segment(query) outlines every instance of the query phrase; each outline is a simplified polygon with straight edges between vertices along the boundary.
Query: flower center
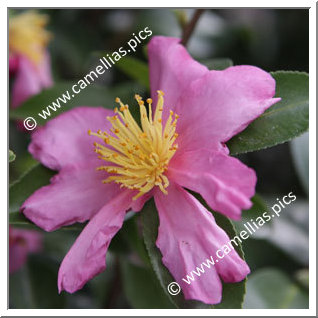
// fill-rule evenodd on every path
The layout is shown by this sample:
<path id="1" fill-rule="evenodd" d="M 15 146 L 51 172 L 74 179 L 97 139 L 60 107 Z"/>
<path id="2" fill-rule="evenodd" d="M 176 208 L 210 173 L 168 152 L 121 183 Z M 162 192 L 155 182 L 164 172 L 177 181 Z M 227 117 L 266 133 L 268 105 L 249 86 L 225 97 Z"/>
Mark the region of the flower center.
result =
<path id="1" fill-rule="evenodd" d="M 167 194 L 166 188 L 169 186 L 169 181 L 165 174 L 170 160 L 175 153 L 178 147 L 175 141 L 178 135 L 175 131 L 178 116 L 171 111 L 164 128 L 162 122 L 162 115 L 164 104 L 163 92 L 158 90 L 158 100 L 154 116 L 152 116 L 152 100 L 147 98 L 148 110 L 148 114 L 143 99 L 138 95 L 134 95 L 140 107 L 140 112 L 141 128 L 130 113 L 128 105 L 124 105 L 118 97 L 115 101 L 120 105 L 119 109 L 115 108 L 116 115 L 112 117 L 107 117 L 112 126 L 111 130 L 112 134 L 105 132 L 99 131 L 95 133 L 88 131 L 89 135 L 93 135 L 100 138 L 104 141 L 104 145 L 95 142 L 95 152 L 99 154 L 99 158 L 106 161 L 109 165 L 98 167 L 97 170 L 104 170 L 111 174 L 106 180 L 103 180 L 104 183 L 115 182 L 126 188 L 139 190 L 139 193 L 133 198 L 136 199 L 151 190 L 154 186 L 158 186 L 163 193 Z"/>
<path id="2" fill-rule="evenodd" d="M 12 17 L 10 17 L 9 23 L 9 47 L 10 53 L 17 54 L 21 54 L 26 55 L 29 59 L 35 63 L 39 63 L 42 59 L 44 54 L 44 50 L 51 37 L 50 33 L 43 28 L 47 24 L 48 20 L 46 15 L 36 13 L 35 11 L 29 11 Z"/>

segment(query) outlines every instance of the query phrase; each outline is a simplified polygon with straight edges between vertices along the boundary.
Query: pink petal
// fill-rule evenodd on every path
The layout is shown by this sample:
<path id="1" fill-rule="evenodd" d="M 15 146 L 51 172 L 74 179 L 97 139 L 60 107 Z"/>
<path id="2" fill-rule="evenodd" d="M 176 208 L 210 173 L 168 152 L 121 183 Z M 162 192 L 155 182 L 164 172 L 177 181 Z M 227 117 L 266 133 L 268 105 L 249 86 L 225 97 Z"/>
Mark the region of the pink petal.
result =
<path id="1" fill-rule="evenodd" d="M 126 210 L 130 207 L 132 198 L 135 194 L 134 191 L 126 190 L 118 195 L 106 205 L 93 217 L 77 239 L 63 261 L 59 270 L 58 277 L 58 283 L 59 293 L 63 290 L 72 293 L 83 287 L 86 282 L 101 272 L 106 268 L 105 256 L 111 240 L 121 227 L 123 222 Z"/>
<path id="2" fill-rule="evenodd" d="M 194 150 L 202 148 L 210 148 L 215 149 L 215 145 L 221 142 L 225 142 L 246 128 L 250 122 L 254 120 L 258 117 L 269 107 L 280 100 L 280 98 L 272 98 L 275 94 L 275 81 L 270 74 L 256 67 L 250 66 L 235 66 L 222 71 L 211 71 L 207 74 L 199 79 L 191 83 L 180 99 L 176 111 L 180 116 L 177 127 L 179 135 L 178 142 L 180 150 Z"/>
<path id="3" fill-rule="evenodd" d="M 39 252 L 42 248 L 42 236 L 39 232 L 31 230 L 18 229 L 10 227 L 9 230 L 9 272 L 12 273 L 20 269 L 26 261 L 28 253 L 34 253 Z"/>
<path id="4" fill-rule="evenodd" d="M 162 90 L 165 94 L 165 106 L 163 115 L 164 121 L 169 113 L 169 110 L 174 110 L 178 103 L 181 96 L 190 84 L 193 81 L 201 77 L 207 73 L 209 69 L 192 59 L 184 47 L 179 43 L 181 39 L 161 36 L 156 36 L 151 39 L 148 45 L 149 66 L 151 90 L 151 95 L 156 102 L 157 90 Z"/>
<path id="5" fill-rule="evenodd" d="M 136 212 L 140 212 L 142 209 L 144 205 L 153 195 L 153 190 L 151 190 L 147 193 L 146 193 L 140 197 L 136 200 L 133 201 L 131 206 L 132 210 L 132 211 Z"/>
<path id="6" fill-rule="evenodd" d="M 41 92 L 43 89 L 52 85 L 52 81 L 50 67 L 50 61 L 48 53 L 47 53 L 42 63 L 37 66 L 26 57 L 22 55 L 19 56 L 19 65 L 12 89 L 12 99 L 11 104 L 13 108 L 15 108 L 28 99 L 28 98 Z"/>
<path id="7" fill-rule="evenodd" d="M 249 123 L 257 118 L 269 107 L 280 100 L 279 98 L 272 98 L 275 94 L 275 81 L 270 74 L 256 67 L 250 66 L 240 66 L 230 67 L 223 71 L 210 71 L 204 66 L 193 60 L 184 47 L 180 44 L 178 39 L 160 36 L 153 37 L 148 46 L 150 73 L 151 92 L 154 99 L 157 90 L 164 90 L 165 96 L 164 120 L 166 119 L 169 109 L 173 110 L 180 116 L 177 126 L 179 151 L 193 150 L 203 148 L 208 148 L 216 150 L 225 150 L 220 143 L 228 141 L 233 136 L 246 128 Z"/>
<path id="8" fill-rule="evenodd" d="M 46 51 L 43 59 L 38 69 L 39 69 L 39 78 L 41 82 L 42 86 L 42 88 L 46 88 L 52 86 L 53 84 L 53 82 L 51 70 L 51 61 L 50 54 L 47 52 Z"/>
<path id="9" fill-rule="evenodd" d="M 250 199 L 255 193 L 256 175 L 253 169 L 247 167 L 237 159 L 229 156 L 220 152 L 211 151 L 206 149 L 191 151 L 180 154 L 173 158 L 169 165 L 169 178 L 182 186 L 201 194 L 210 207 L 214 210 L 220 212 L 233 219 L 238 220 L 241 218 L 241 209 L 249 209 L 252 205 Z"/>
<path id="10" fill-rule="evenodd" d="M 156 243 L 163 256 L 162 261 L 169 270 L 178 284 L 180 285 L 186 299 L 195 299 L 208 304 L 215 304 L 220 302 L 222 297 L 222 287 L 219 275 L 227 282 L 238 282 L 244 279 L 249 272 L 248 266 L 239 256 L 235 250 L 233 250 L 217 263 L 209 268 L 205 268 L 205 272 L 199 277 L 194 275 L 195 280 L 189 284 L 182 279 L 187 279 L 187 275 L 198 267 L 211 256 L 217 260 L 216 251 L 228 243 L 230 239 L 227 235 L 215 222 L 213 215 L 208 211 L 191 195 L 179 186 L 172 183 L 168 189 L 168 195 L 164 195 L 161 191 L 157 191 L 155 195 L 155 202 L 159 213 L 160 223 L 158 238 Z"/>
<path id="11" fill-rule="evenodd" d="M 21 268 L 23 267 L 27 260 L 27 256 L 28 252 L 26 247 L 22 244 L 13 244 L 9 246 L 9 273 L 11 274 L 17 271 Z"/>
<path id="12" fill-rule="evenodd" d="M 88 135 L 88 130 L 96 131 L 99 129 L 104 130 L 109 130 L 111 126 L 105 117 L 114 115 L 113 111 L 105 109 L 101 107 L 78 107 L 63 113 L 55 118 L 47 122 L 45 126 L 38 128 L 32 135 L 32 140 L 29 146 L 29 152 L 38 160 L 43 164 L 51 169 L 58 170 L 67 165 L 77 166 L 82 161 L 90 162 L 89 161 L 101 162 L 97 158 L 93 145 L 94 141 L 101 142 L 101 139 Z"/>
<path id="13" fill-rule="evenodd" d="M 13 55 L 9 56 L 9 70 L 10 77 L 11 79 L 11 75 L 12 77 L 18 69 L 19 65 L 19 58 L 17 56 Z"/>
<path id="14" fill-rule="evenodd" d="M 51 231 L 63 226 L 72 224 L 76 222 L 83 222 L 89 219 L 93 216 L 115 195 L 120 191 L 119 186 L 113 183 L 103 184 L 102 180 L 107 178 L 107 173 L 103 171 L 96 171 L 96 166 L 87 162 L 75 167 L 71 166 L 65 167 L 56 175 L 51 180 L 51 184 L 43 187 L 39 189 L 24 202 L 21 209 L 24 215 L 37 225 L 47 231 Z"/>

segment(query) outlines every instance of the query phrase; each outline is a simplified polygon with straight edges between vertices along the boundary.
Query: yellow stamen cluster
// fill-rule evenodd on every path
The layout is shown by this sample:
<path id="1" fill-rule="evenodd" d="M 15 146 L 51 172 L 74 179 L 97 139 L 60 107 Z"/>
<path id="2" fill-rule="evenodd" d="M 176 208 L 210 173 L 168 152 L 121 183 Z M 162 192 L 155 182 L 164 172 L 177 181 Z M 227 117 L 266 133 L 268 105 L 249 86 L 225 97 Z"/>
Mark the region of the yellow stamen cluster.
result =
<path id="1" fill-rule="evenodd" d="M 48 22 L 48 18 L 47 15 L 39 14 L 34 11 L 28 11 L 9 18 L 9 50 L 11 54 L 21 54 L 26 55 L 29 59 L 35 63 L 40 63 L 43 57 L 45 49 L 51 37 L 50 33 L 44 29 L 44 28 Z"/>
<path id="2" fill-rule="evenodd" d="M 116 116 L 111 117 L 107 117 L 112 126 L 111 130 L 112 134 L 100 131 L 94 133 L 89 130 L 89 135 L 97 136 L 104 141 L 104 145 L 95 142 L 95 152 L 99 154 L 99 158 L 105 160 L 109 165 L 98 167 L 97 170 L 104 170 L 113 175 L 109 176 L 103 183 L 115 182 L 126 188 L 139 190 L 138 194 L 133 198 L 136 199 L 151 190 L 154 186 L 158 186 L 163 193 L 167 193 L 166 189 L 169 185 L 169 180 L 165 174 L 170 160 L 175 153 L 178 147 L 175 143 L 177 137 L 176 126 L 178 116 L 171 111 L 164 127 L 162 121 L 162 115 L 164 104 L 163 92 L 158 90 L 158 100 L 154 116 L 152 114 L 152 100 L 147 98 L 148 112 L 144 102 L 139 95 L 134 95 L 140 107 L 141 128 L 136 122 L 130 113 L 128 105 L 124 105 L 119 98 L 115 98 L 120 107 L 115 109 Z"/>

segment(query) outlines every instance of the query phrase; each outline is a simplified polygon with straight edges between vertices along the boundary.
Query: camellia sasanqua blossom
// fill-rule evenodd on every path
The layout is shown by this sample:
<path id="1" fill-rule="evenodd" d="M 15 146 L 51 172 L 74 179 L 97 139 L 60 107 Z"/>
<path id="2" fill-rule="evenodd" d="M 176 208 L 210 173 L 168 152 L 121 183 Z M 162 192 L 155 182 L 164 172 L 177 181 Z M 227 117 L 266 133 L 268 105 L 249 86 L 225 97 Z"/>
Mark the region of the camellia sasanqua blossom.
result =
<path id="1" fill-rule="evenodd" d="M 28 255 L 32 253 L 39 253 L 42 249 L 42 235 L 38 231 L 32 230 L 21 229 L 17 228 L 9 227 L 9 273 L 11 274 L 19 270 L 26 263 Z"/>
<path id="2" fill-rule="evenodd" d="M 15 108 L 19 106 L 30 97 L 39 93 L 44 89 L 52 85 L 52 79 L 50 61 L 50 57 L 47 49 L 47 45 L 51 37 L 50 33 L 44 29 L 48 21 L 47 16 L 31 10 L 18 14 L 14 15 L 9 18 L 9 67 L 10 79 L 13 78 L 13 84 L 11 96 L 11 107 Z"/>
<path id="3" fill-rule="evenodd" d="M 78 107 L 60 115 L 33 133 L 29 150 L 33 156 L 46 166 L 60 172 L 51 179 L 50 185 L 41 188 L 25 201 L 21 208 L 24 215 L 45 230 L 51 231 L 76 222 L 89 221 L 62 262 L 58 276 L 58 288 L 72 293 L 83 287 L 86 282 L 106 268 L 105 256 L 112 238 L 122 226 L 126 212 L 130 210 L 138 212 L 149 198 L 153 196 L 158 211 L 160 223 L 156 244 L 162 254 L 162 261 L 182 288 L 185 299 L 195 299 L 210 304 L 220 303 L 222 296 L 222 280 L 227 283 L 238 282 L 244 279 L 249 272 L 249 267 L 234 249 L 200 278 L 188 285 L 182 279 L 231 238 L 217 225 L 212 214 L 186 189 L 199 193 L 213 210 L 235 220 L 240 219 L 242 209 L 251 208 L 251 198 L 255 192 L 256 176 L 254 171 L 230 155 L 225 143 L 263 113 L 266 109 L 279 100 L 275 96 L 275 80 L 266 72 L 254 66 L 234 66 L 222 71 L 210 71 L 204 66 L 192 59 L 178 39 L 158 36 L 152 38 L 148 46 L 150 73 L 151 98 L 144 101 L 139 95 L 135 95 L 140 111 L 140 127 L 134 120 L 127 105 L 117 98 L 118 107 L 113 111 L 96 107 Z"/>

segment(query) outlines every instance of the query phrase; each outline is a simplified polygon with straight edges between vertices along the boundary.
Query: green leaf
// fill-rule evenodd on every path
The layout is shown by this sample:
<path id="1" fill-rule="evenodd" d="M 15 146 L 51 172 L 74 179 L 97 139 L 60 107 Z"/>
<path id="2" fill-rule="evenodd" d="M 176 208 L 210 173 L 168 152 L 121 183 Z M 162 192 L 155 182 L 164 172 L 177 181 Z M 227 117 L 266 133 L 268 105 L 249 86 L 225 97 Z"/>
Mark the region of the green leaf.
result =
<path id="1" fill-rule="evenodd" d="M 29 229 L 38 229 L 38 227 L 27 219 L 21 212 L 12 212 L 10 213 L 9 214 L 9 224 L 14 226 L 17 227 L 21 227 Z"/>
<path id="2" fill-rule="evenodd" d="M 50 178 L 54 175 L 54 171 L 50 170 L 39 164 L 33 167 L 23 175 L 15 182 L 10 186 L 9 191 L 9 212 L 17 212 L 20 208 L 23 202 L 34 192 L 39 188 L 49 183 Z"/>
<path id="3" fill-rule="evenodd" d="M 233 66 L 233 62 L 231 59 L 227 58 L 215 58 L 213 59 L 201 60 L 200 62 L 206 66 L 210 70 L 223 70 L 231 66 Z"/>
<path id="4" fill-rule="evenodd" d="M 232 284 L 227 284 L 223 283 L 223 289 L 222 302 L 217 305 L 210 306 L 197 301 L 193 301 L 185 300 L 182 294 L 182 292 L 175 296 L 171 296 L 167 291 L 167 287 L 171 282 L 175 281 L 174 279 L 167 269 L 162 263 L 162 255 L 155 243 L 157 238 L 159 222 L 157 212 L 153 200 L 149 200 L 146 204 L 142 212 L 143 228 L 143 233 L 145 242 L 152 266 L 157 276 L 162 287 L 165 291 L 171 302 L 172 302 L 179 308 L 241 308 L 244 299 L 245 289 L 245 280 L 241 282 Z M 213 214 L 218 225 L 225 230 L 229 237 L 232 238 L 236 235 L 236 233 L 232 224 L 227 218 L 217 213 L 213 213 Z M 237 246 L 236 249 L 240 256 L 244 257 L 241 246 Z M 199 198 L 202 204 L 206 206 L 201 198 Z"/>
<path id="5" fill-rule="evenodd" d="M 130 56 L 126 56 L 120 60 L 114 65 L 132 79 L 135 80 L 148 89 L 150 88 L 149 83 L 148 67 L 146 63 L 140 60 Z"/>
<path id="6" fill-rule="evenodd" d="M 45 167 L 40 164 L 36 164 L 9 187 L 9 223 L 13 225 L 18 227 L 29 228 L 37 228 L 34 224 L 24 217 L 22 213 L 18 212 L 23 202 L 37 190 L 41 187 L 49 184 L 51 178 L 56 172 L 53 171 Z M 82 230 L 85 224 L 74 224 L 74 225 L 63 227 L 63 230 Z"/>
<path id="7" fill-rule="evenodd" d="M 246 229 L 244 226 L 244 224 L 252 219 L 255 221 L 258 217 L 262 217 L 263 220 L 266 221 L 262 216 L 264 212 L 268 211 L 268 208 L 266 204 L 260 196 L 261 195 L 255 194 L 253 198 L 251 200 L 253 204 L 253 206 L 248 210 L 243 210 L 242 213 L 242 217 L 240 221 L 233 221 L 233 223 L 237 231 L 239 232 Z M 273 220 L 272 219 L 268 221 L 267 220 L 266 224 L 271 224 L 269 223 Z"/>
<path id="8" fill-rule="evenodd" d="M 53 118 L 65 111 L 78 106 L 91 106 L 93 107 L 100 106 L 111 109 L 115 108 L 115 97 L 120 97 L 124 100 L 132 100 L 135 93 L 143 90 L 139 85 L 128 83 L 108 89 L 104 87 L 95 84 L 91 84 L 81 91 L 78 95 L 74 94 L 74 98 L 72 97 L 69 101 L 65 97 L 66 104 L 60 101 L 60 108 L 56 107 L 56 111 L 49 109 L 51 116 L 44 119 L 37 114 L 42 114 L 43 109 L 47 111 L 47 107 L 57 100 L 60 96 L 61 99 L 63 93 L 66 97 L 65 91 L 69 91 L 69 96 L 71 97 L 73 93 L 71 88 L 77 82 L 59 82 L 52 87 L 43 91 L 39 94 L 34 96 L 29 99 L 18 108 L 10 111 L 10 119 L 23 119 L 29 117 L 33 117 L 40 126 L 48 120 Z"/>
<path id="9" fill-rule="evenodd" d="M 10 179 L 9 178 L 10 185 L 20 178 L 21 178 L 21 176 L 25 174 L 25 172 L 29 170 L 36 165 L 38 165 L 39 162 L 35 160 L 29 152 L 24 152 L 19 155 L 12 164 L 12 168 L 9 173 Z"/>
<path id="10" fill-rule="evenodd" d="M 15 227 L 25 228 L 30 229 L 39 229 L 37 226 L 30 221 L 20 212 L 12 212 L 10 213 L 9 214 L 9 224 L 14 226 Z M 65 226 L 59 229 L 60 232 L 60 230 L 67 231 L 78 231 L 78 232 L 82 231 L 86 224 L 87 223 L 79 224 L 81 223 L 77 223 L 69 226 Z"/>
<path id="11" fill-rule="evenodd" d="M 276 97 L 282 97 L 281 101 L 271 107 L 263 114 L 253 122 L 242 132 L 231 139 L 227 144 L 232 154 L 236 154 L 254 151 L 274 146 L 281 143 L 288 141 L 300 135 L 308 130 L 309 120 L 309 86 L 308 88 L 309 79 L 308 74 L 300 72 L 284 71 L 280 71 L 271 73 L 276 81 Z"/>
<path id="12" fill-rule="evenodd" d="M 9 163 L 14 161 L 16 157 L 15 153 L 9 149 Z"/>
<path id="13" fill-rule="evenodd" d="M 309 193 L 309 133 L 307 132 L 299 137 L 294 139 L 290 144 L 293 161 L 297 173 L 303 187 L 307 194 Z"/>
<path id="14" fill-rule="evenodd" d="M 28 266 L 32 289 L 33 297 L 35 301 L 36 308 L 45 308 L 49 309 L 54 308 L 58 309 L 60 308 L 64 308 L 65 298 L 64 294 L 59 294 L 57 288 L 57 281 L 58 275 L 59 261 L 54 261 L 53 259 L 46 256 L 37 254 L 29 257 Z"/>
<path id="15" fill-rule="evenodd" d="M 290 278 L 283 272 L 276 269 L 266 268 L 258 271 L 250 275 L 247 284 L 247 289 L 246 300 L 244 304 L 244 308 L 253 309 L 275 309 L 308 308 L 308 293 L 303 290 L 290 280 Z"/>
<path id="16" fill-rule="evenodd" d="M 126 296 L 131 306 L 136 309 L 157 309 L 176 308 L 170 301 L 166 294 L 163 291 L 157 279 L 151 269 L 147 267 L 138 266 L 130 262 L 125 258 L 121 258 L 120 261 L 123 285 Z M 137 285 L 139 287 L 136 289 Z"/>
<path id="17" fill-rule="evenodd" d="M 115 253 L 124 254 L 130 253 L 132 251 L 136 252 L 142 261 L 147 264 L 149 261 L 148 255 L 145 247 L 144 242 L 140 234 L 140 229 L 137 222 L 139 219 L 139 214 L 134 214 L 133 216 L 125 220 L 122 227 L 121 231 L 112 239 L 110 246 L 110 250 Z M 133 213 L 132 211 L 128 213 Z"/>
<path id="18" fill-rule="evenodd" d="M 57 276 L 59 263 L 50 258 L 40 255 L 29 255 L 27 264 L 25 264 L 23 268 L 10 276 L 9 280 L 10 300 L 10 308 L 24 309 L 29 308 L 37 309 L 42 308 L 53 309 L 64 308 L 65 302 L 65 295 L 61 294 L 58 294 L 57 287 Z"/>
<path id="19" fill-rule="evenodd" d="M 26 309 L 35 308 L 29 275 L 27 266 L 23 266 L 20 270 L 14 273 L 9 275 L 9 309 Z"/>

